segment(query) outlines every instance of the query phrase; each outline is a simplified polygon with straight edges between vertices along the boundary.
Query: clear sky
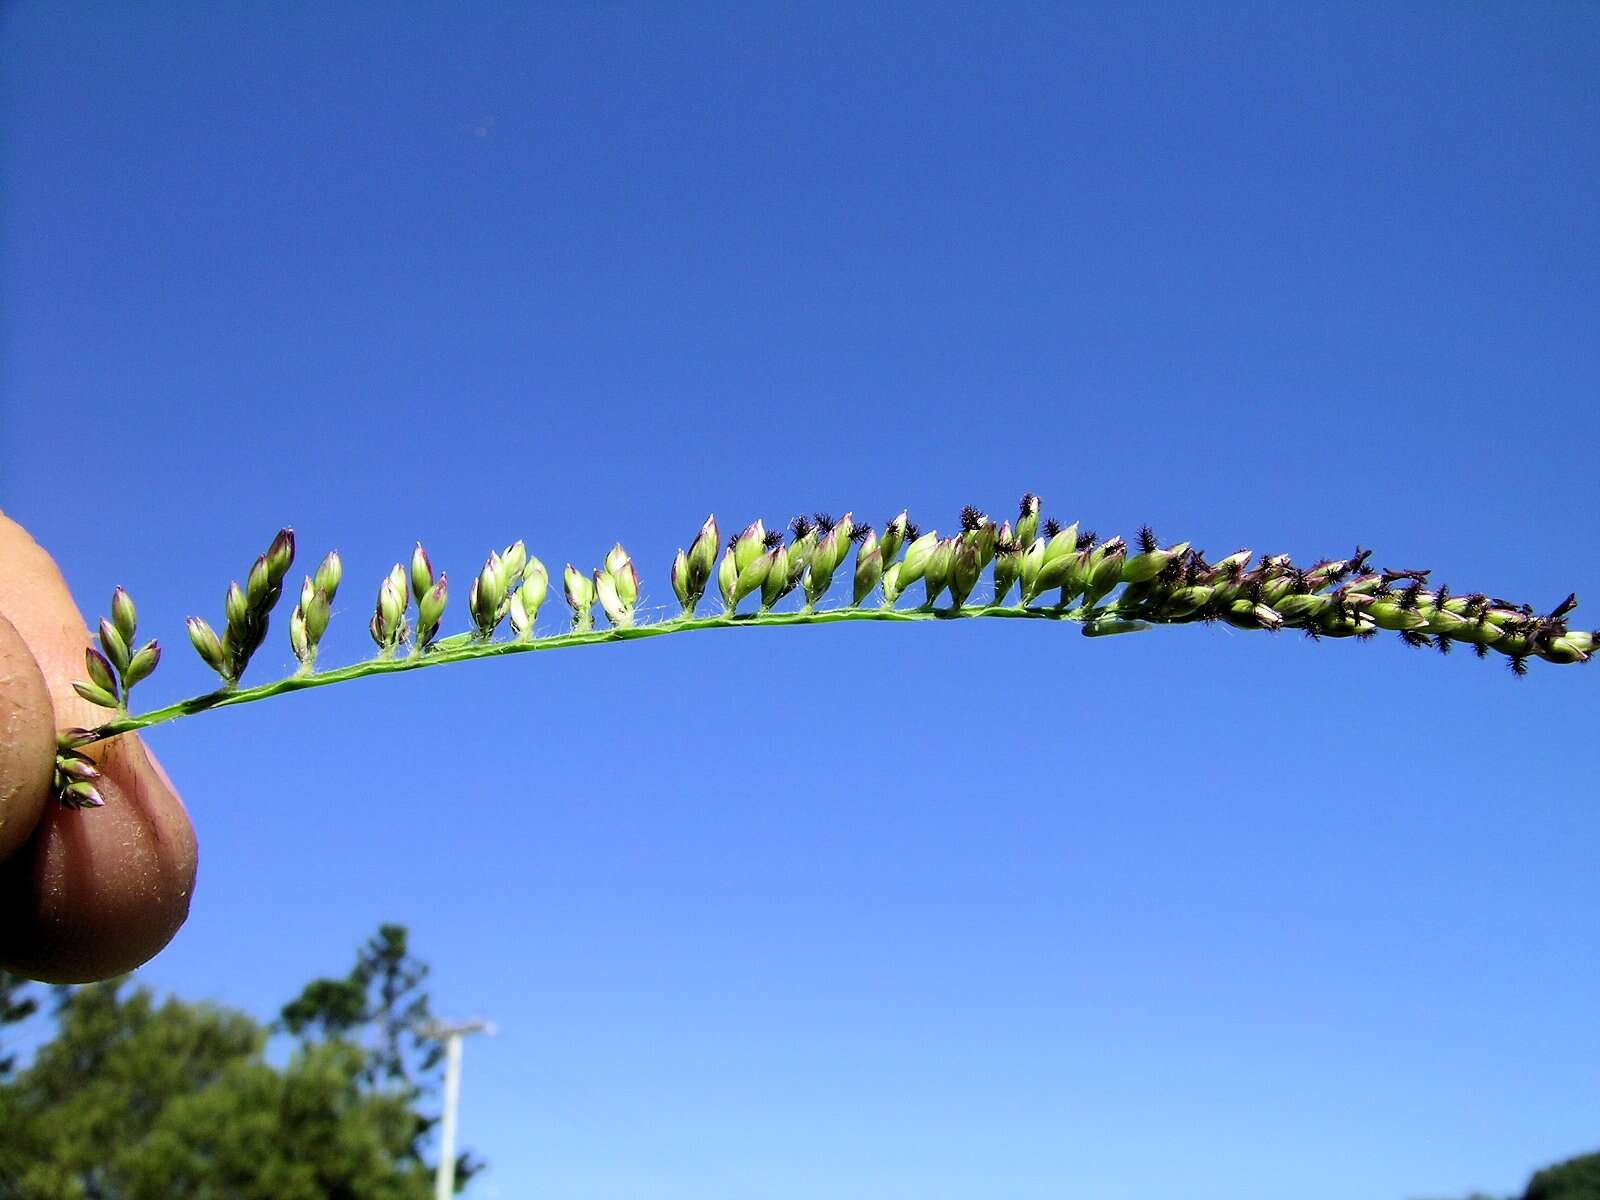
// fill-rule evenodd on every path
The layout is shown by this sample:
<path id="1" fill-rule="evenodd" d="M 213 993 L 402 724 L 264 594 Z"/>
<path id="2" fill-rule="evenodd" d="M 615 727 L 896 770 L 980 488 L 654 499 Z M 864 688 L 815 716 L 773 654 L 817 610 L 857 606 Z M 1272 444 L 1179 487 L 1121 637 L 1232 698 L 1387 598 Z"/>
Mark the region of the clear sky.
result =
<path id="1" fill-rule="evenodd" d="M 283 522 L 297 528 L 304 566 L 337 545 L 347 565 L 327 658 L 360 658 L 380 576 L 421 537 L 462 594 L 487 550 L 521 536 L 549 564 L 595 564 L 619 537 L 643 564 L 647 606 L 669 604 L 668 562 L 711 510 L 729 527 L 817 508 L 949 528 L 966 502 L 1008 515 L 1022 490 L 1097 529 L 1316 557 L 1375 545 L 1379 561 L 1550 607 L 1570 590 L 1600 598 L 1594 444 L 1600 357 L 1600 13 L 1592 5 L 430 5 L 17 3 L 4 13 L 0 503 L 53 549 L 86 611 L 126 583 L 169 650 L 147 702 L 209 686 L 181 631 L 189 612 L 220 620 L 223 591 Z M 719 632 L 384 678 L 196 718 L 150 736 L 194 812 L 203 854 L 192 920 L 143 979 L 268 1016 L 311 975 L 339 971 L 380 920 L 409 923 L 445 1014 L 492 1016 L 503 1033 L 467 1048 L 462 1139 L 491 1162 L 472 1198 L 1340 1200 L 1518 1190 L 1533 1167 L 1600 1144 L 1596 670 L 1541 665 L 1519 683 L 1498 660 L 1193 628 L 1089 642 L 1068 626 L 975 622 Z M 250 678 L 291 666 L 281 617 Z"/>

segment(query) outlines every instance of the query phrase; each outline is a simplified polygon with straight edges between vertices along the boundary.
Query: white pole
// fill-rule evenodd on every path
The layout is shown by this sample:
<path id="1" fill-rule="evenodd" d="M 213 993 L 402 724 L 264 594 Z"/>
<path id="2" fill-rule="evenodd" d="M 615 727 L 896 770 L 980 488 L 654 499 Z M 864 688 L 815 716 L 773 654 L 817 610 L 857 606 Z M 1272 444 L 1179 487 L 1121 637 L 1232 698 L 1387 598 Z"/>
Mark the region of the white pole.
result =
<path id="1" fill-rule="evenodd" d="M 459 1096 L 462 1043 L 462 1032 L 452 1030 L 446 1038 L 447 1065 L 439 1158 L 436 1177 L 435 1200 L 451 1200 L 454 1195 L 456 1122 Z"/>
<path id="2" fill-rule="evenodd" d="M 446 1067 L 444 1109 L 441 1122 L 439 1158 L 436 1170 L 435 1200 L 453 1200 L 455 1187 L 457 1116 L 459 1098 L 463 1036 L 480 1032 L 493 1036 L 496 1031 L 492 1023 L 481 1019 L 454 1024 L 435 1021 L 417 1027 L 417 1032 L 423 1036 L 443 1041 L 446 1049 Z"/>

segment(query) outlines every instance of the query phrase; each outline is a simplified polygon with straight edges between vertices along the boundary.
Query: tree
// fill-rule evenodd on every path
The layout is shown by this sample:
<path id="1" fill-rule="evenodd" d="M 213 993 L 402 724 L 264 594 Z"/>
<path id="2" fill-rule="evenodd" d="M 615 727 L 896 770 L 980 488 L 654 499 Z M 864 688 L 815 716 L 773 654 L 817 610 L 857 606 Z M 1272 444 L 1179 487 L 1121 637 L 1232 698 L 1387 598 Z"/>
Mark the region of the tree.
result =
<path id="1" fill-rule="evenodd" d="M 440 1063 L 440 1047 L 421 1032 L 432 1017 L 429 998 L 421 986 L 430 969 L 409 954 L 407 927 L 385 923 L 359 952 L 356 963 L 347 977 L 315 979 L 281 1011 L 279 1026 L 297 1037 L 351 1040 L 368 1031 L 364 1077 L 370 1085 L 386 1084 L 416 1090 Z"/>
<path id="2" fill-rule="evenodd" d="M 1600 1200 L 1600 1153 L 1593 1153 L 1568 1160 L 1537 1172 L 1528 1185 L 1523 1200 Z"/>
<path id="3" fill-rule="evenodd" d="M 423 1145 L 432 1120 L 417 1110 L 418 1101 L 433 1085 L 435 1059 L 405 1024 L 428 1005 L 418 986 L 427 969 L 407 954 L 404 928 L 387 925 L 364 949 L 347 984 L 362 983 L 359 1007 L 353 990 L 312 983 L 291 1006 L 300 1018 L 298 1043 L 285 1067 L 273 1066 L 264 1055 L 272 1031 L 246 1015 L 216 1006 L 155 997 L 148 989 L 117 981 L 58 992 L 54 1035 L 23 1070 L 0 1082 L 0 1200 L 211 1200 L 428 1200 L 433 1175 Z M 31 1014 L 32 997 L 0 978 L 0 1025 Z"/>

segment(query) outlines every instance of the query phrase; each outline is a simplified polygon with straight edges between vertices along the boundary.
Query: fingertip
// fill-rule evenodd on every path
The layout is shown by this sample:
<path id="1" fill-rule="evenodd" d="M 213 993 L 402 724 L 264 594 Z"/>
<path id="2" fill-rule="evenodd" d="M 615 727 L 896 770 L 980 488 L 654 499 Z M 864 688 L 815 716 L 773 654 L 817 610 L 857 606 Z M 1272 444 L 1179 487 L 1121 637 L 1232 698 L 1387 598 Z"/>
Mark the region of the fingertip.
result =
<path id="1" fill-rule="evenodd" d="M 0 928 L 0 968 L 51 983 L 80 983 L 127 973 L 151 959 L 167 945 L 187 918 L 197 870 L 197 844 L 188 814 L 165 774 L 136 737 L 126 736 L 89 748 L 104 772 L 101 783 L 106 802 L 103 808 L 76 811 L 48 804 L 31 840 L 0 869 L 0 910 L 8 918 Z"/>
<path id="2" fill-rule="evenodd" d="M 18 631 L 4 616 L 0 616 L 0 862 L 6 859 L 28 839 L 39 820 L 50 791 L 55 759 L 54 715 L 45 678 Z"/>

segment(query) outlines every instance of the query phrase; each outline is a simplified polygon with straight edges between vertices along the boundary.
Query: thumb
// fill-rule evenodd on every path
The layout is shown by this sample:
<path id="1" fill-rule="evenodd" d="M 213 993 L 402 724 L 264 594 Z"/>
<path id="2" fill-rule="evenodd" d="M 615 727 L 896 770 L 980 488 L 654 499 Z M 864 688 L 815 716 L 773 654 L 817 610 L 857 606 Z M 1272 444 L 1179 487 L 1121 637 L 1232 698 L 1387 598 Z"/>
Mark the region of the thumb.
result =
<path id="1" fill-rule="evenodd" d="M 192 825 L 176 790 L 136 736 L 123 735 L 85 748 L 104 774 L 95 785 L 106 801 L 103 808 L 72 811 L 48 802 L 29 840 L 0 865 L 0 968 L 50 982 L 82 982 L 125 973 L 151 958 L 168 943 L 187 916 L 198 859 Z M 53 560 L 22 527 L 0 513 L 0 608 L 37 663 L 59 726 L 92 726 L 106 715 L 74 694 L 70 682 L 81 677 L 90 635 Z"/>
<path id="2" fill-rule="evenodd" d="M 25 842 L 37 824 L 51 787 L 55 750 L 55 728 L 50 696 L 40 669 L 16 628 L 0 615 L 0 861 L 4 861 Z"/>

